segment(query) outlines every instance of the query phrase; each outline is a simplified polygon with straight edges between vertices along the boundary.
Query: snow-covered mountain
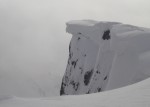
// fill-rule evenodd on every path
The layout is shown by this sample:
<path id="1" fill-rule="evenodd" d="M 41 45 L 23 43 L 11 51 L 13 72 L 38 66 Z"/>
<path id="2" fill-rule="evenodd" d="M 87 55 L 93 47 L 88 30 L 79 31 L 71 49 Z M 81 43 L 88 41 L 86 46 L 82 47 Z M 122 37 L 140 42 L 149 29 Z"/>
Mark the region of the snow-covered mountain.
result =
<path id="1" fill-rule="evenodd" d="M 67 27 L 66 31 L 72 34 L 73 36 L 70 43 L 69 48 L 69 55 L 68 64 L 62 82 L 60 93 L 60 95 L 84 94 L 89 93 L 93 93 L 117 88 L 135 83 L 147 78 L 150 76 L 150 71 L 149 73 L 150 67 L 147 65 L 150 65 L 150 30 L 148 29 L 138 27 L 130 25 L 123 24 L 115 22 L 101 22 L 90 20 L 84 20 L 80 21 L 71 21 L 67 23 Z"/>
<path id="2" fill-rule="evenodd" d="M 88 20 L 82 21 L 72 21 L 67 23 L 67 31 L 73 35 L 69 48 L 69 56 L 67 68 L 63 78 L 62 85 L 60 93 L 68 96 L 60 96 L 48 98 L 23 98 L 14 96 L 9 94 L 7 96 L 6 94 L 0 95 L 0 107 L 149 107 L 150 105 L 150 48 L 150 29 L 143 28 L 114 22 L 100 22 Z M 30 84 L 28 84 L 23 77 L 23 74 L 15 80 L 21 80 L 19 81 L 12 82 L 6 78 L 2 78 L 5 73 L 2 74 L 0 83 L 3 83 L 2 85 L 5 86 L 4 83 L 15 84 L 11 86 L 18 86 L 17 83 L 21 86 L 26 84 L 23 88 L 31 87 L 36 89 L 35 92 L 31 92 L 33 95 L 37 93 L 44 95 L 42 89 L 49 89 L 42 86 L 43 83 L 37 84 L 29 78 Z M 85 94 L 87 95 L 69 95 L 67 94 Z M 4 87 L 1 89 L 10 89 L 8 88 Z M 96 94 L 95 92 L 104 91 Z M 10 77 L 15 77 L 15 75 L 11 75 Z M 92 94 L 86 94 L 87 93 L 94 93 Z M 105 90 L 110 90 L 106 92 Z M 15 89 L 18 87 L 14 87 Z"/>

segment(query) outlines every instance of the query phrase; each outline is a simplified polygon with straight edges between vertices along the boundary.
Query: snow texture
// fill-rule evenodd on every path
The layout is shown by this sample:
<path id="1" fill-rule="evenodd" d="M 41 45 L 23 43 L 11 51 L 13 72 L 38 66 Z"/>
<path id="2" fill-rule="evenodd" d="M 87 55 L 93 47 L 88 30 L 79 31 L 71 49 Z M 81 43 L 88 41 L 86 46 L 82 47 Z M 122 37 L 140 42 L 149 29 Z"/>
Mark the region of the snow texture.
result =
<path id="1" fill-rule="evenodd" d="M 150 30 L 130 25 L 123 24 L 115 22 L 101 22 L 90 20 L 82 20 L 80 21 L 71 21 L 67 23 L 66 31 L 73 35 L 69 47 L 69 57 L 67 66 L 66 71 L 63 78 L 60 92 L 60 96 L 61 95 L 88 94 L 118 88 L 135 83 L 147 78 L 150 76 L 149 67 L 150 63 L 150 59 L 149 55 L 150 51 Z M 149 68 L 147 70 L 145 66 Z M 143 60 L 147 59 L 148 61 Z"/>
<path id="2" fill-rule="evenodd" d="M 107 91 L 99 93 L 85 95 L 69 96 L 54 97 L 48 98 L 27 98 L 29 99 L 15 97 L 6 99 L 0 100 L 0 107 L 149 107 L 150 105 L 150 79 L 146 79 L 148 80 L 143 80 L 142 82 L 136 83 L 136 84 L 121 88 L 109 91 Z"/>

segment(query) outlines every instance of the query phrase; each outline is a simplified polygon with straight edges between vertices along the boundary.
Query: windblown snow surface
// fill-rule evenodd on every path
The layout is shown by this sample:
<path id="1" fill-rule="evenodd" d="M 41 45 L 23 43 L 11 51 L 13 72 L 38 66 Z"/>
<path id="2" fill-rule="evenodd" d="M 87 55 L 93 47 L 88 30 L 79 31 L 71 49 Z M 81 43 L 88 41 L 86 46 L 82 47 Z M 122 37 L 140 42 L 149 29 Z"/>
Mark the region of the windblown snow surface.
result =
<path id="1" fill-rule="evenodd" d="M 82 21 L 71 21 L 67 23 L 67 32 L 72 34 L 73 36 L 71 41 L 69 57 L 66 72 L 63 78 L 61 90 L 61 94 L 67 96 L 62 96 L 47 98 L 21 98 L 19 97 L 0 94 L 0 107 L 150 107 L 150 52 L 150 29 L 144 28 L 113 22 L 100 22 L 89 20 L 84 20 Z M 87 72 L 92 71 L 92 77 L 87 76 Z M 100 87 L 103 92 L 97 93 Z M 84 94 L 86 95 L 70 95 L 72 94 Z M 88 92 L 93 94 L 86 94 Z"/>
<path id="2" fill-rule="evenodd" d="M 150 79 L 147 79 L 143 81 L 126 87 L 109 91 L 102 92 L 93 94 L 79 95 L 65 96 L 49 98 L 33 99 L 27 99 L 14 97 L 10 98 L 1 98 L 0 103 L 0 107 L 149 107 L 150 105 Z"/>

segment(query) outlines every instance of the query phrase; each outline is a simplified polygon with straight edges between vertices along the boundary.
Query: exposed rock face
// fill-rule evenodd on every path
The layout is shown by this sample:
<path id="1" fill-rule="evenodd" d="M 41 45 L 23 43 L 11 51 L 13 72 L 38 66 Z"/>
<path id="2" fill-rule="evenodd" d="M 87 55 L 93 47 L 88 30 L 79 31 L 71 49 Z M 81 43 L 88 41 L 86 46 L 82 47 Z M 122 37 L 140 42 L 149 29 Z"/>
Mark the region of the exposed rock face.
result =
<path id="1" fill-rule="evenodd" d="M 116 84 L 115 79 L 119 75 L 114 76 L 114 75 L 110 76 L 110 71 L 115 74 L 119 69 L 119 72 L 121 68 L 115 65 L 121 63 L 119 62 L 115 62 L 117 58 L 119 58 L 120 53 L 124 51 L 129 45 L 127 41 L 125 44 L 121 42 L 121 39 L 125 41 L 129 38 L 125 36 L 119 36 L 116 34 L 122 34 L 125 32 L 134 31 L 138 29 L 139 28 L 131 26 L 125 25 L 123 26 L 122 24 L 114 22 L 100 22 L 88 20 L 83 20 L 85 21 L 72 21 L 67 23 L 67 32 L 72 34 L 73 36 L 70 43 L 69 48 L 69 57 L 67 66 L 66 71 L 63 78 L 60 93 L 60 95 L 84 94 L 86 94 L 98 92 L 115 88 L 126 85 L 126 80 L 121 81 L 121 83 Z M 129 58 L 133 56 L 130 53 L 134 47 L 131 47 L 131 51 L 126 52 L 124 56 Z M 130 78 L 132 78 L 128 84 L 130 84 L 133 78 L 131 77 L 130 77 L 130 73 L 128 73 Z M 135 50 L 131 53 L 135 54 L 136 50 L 136 48 Z M 120 76 L 124 76 L 124 73 L 121 73 Z M 112 68 L 115 70 L 118 69 L 117 71 L 113 71 Z M 146 76 L 145 75 L 142 79 L 146 78 Z M 134 63 L 135 60 L 134 59 L 132 63 Z M 130 72 L 129 68 L 127 72 Z M 107 80 L 111 80 L 110 82 Z M 108 87 L 110 88 L 106 88 L 106 86 Z M 114 86 L 111 85 L 114 84 Z M 118 27 L 120 26 L 121 28 Z"/>

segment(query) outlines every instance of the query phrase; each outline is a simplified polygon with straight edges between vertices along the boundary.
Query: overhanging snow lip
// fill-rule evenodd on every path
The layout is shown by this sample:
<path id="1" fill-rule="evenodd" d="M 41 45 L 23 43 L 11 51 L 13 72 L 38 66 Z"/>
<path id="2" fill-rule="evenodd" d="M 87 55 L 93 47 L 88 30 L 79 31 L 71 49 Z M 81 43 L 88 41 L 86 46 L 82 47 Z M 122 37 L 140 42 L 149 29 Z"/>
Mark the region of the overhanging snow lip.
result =
<path id="1" fill-rule="evenodd" d="M 74 25 L 87 26 L 93 26 L 98 23 L 100 22 L 93 20 L 73 20 L 68 22 L 65 24 L 70 25 Z"/>
<path id="2" fill-rule="evenodd" d="M 67 28 L 66 26 L 66 32 L 70 33 L 71 34 L 77 35 L 78 34 L 82 34 L 86 35 L 87 33 L 92 31 L 96 29 L 100 29 L 102 25 L 107 26 L 108 25 L 112 26 L 118 24 L 122 24 L 119 22 L 114 22 L 106 21 L 102 21 L 88 20 L 73 20 L 66 23 Z"/>
<path id="3" fill-rule="evenodd" d="M 92 20 L 72 20 L 74 21 L 70 21 L 66 23 L 67 28 L 66 26 L 66 32 L 67 32 L 74 35 L 82 34 L 85 35 L 89 32 L 90 32 L 95 29 L 95 26 L 98 22 L 99 24 L 99 22 Z"/>

